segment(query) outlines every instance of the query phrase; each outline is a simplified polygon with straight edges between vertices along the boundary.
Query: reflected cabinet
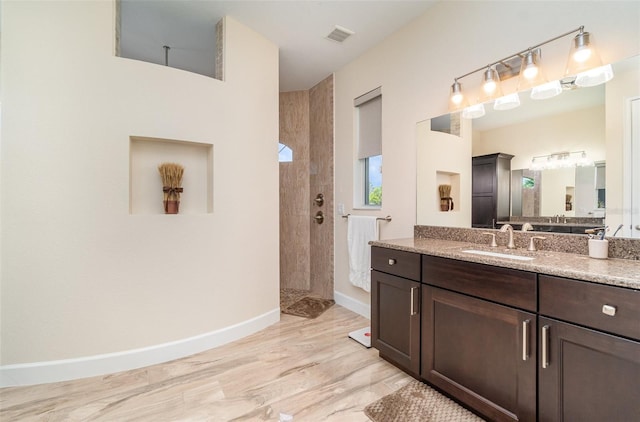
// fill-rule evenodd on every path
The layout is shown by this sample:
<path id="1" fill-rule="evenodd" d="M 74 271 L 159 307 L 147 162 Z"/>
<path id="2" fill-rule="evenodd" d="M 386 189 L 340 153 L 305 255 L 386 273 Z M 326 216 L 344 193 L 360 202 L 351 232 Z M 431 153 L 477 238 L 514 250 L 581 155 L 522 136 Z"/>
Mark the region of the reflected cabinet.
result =
<path id="1" fill-rule="evenodd" d="M 483 228 L 494 228 L 497 221 L 502 220 L 508 220 L 510 215 L 511 163 L 512 155 L 501 153 L 472 157 L 472 227 Z"/>

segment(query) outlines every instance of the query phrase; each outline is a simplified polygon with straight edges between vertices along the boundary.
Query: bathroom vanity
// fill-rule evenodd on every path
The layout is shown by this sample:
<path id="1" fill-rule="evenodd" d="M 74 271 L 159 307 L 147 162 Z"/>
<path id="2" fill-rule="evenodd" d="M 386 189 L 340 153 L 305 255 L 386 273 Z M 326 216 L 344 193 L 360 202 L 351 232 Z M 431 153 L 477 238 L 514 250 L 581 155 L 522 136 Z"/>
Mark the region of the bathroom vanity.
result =
<path id="1" fill-rule="evenodd" d="M 415 238 L 372 242 L 372 344 L 383 357 L 417 378 L 429 383 L 490 420 L 503 421 L 613 421 L 640 420 L 640 401 L 636 398 L 640 387 L 640 261 L 616 259 L 595 260 L 583 255 L 545 251 L 531 252 L 498 248 L 504 257 L 465 252 L 469 250 L 491 252 L 497 250 L 483 245 L 448 240 Z"/>

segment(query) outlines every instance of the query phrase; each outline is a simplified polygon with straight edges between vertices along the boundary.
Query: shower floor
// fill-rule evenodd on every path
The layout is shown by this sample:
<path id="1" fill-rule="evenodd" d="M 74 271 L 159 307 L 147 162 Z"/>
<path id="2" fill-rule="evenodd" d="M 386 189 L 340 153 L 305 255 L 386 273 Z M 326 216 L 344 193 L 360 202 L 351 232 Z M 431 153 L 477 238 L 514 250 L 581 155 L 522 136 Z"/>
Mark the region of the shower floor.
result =
<path id="1" fill-rule="evenodd" d="M 280 288 L 280 309 L 283 310 L 287 308 L 299 300 L 305 297 L 310 295 L 310 291 L 287 288 Z"/>

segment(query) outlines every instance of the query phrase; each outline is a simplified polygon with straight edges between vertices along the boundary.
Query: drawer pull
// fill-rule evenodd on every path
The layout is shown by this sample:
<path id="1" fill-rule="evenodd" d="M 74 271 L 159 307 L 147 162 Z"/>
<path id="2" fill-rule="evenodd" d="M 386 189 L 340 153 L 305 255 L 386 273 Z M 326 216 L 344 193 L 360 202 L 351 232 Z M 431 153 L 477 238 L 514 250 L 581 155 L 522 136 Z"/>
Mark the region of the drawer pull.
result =
<path id="1" fill-rule="evenodd" d="M 396 264 L 397 260 L 396 262 L 396 259 L 390 258 L 388 261 L 388 265 L 392 266 Z"/>
<path id="2" fill-rule="evenodd" d="M 617 309 L 615 306 L 605 304 L 602 308 L 602 313 L 609 316 L 615 316 Z"/>
<path id="3" fill-rule="evenodd" d="M 410 302 L 411 300 L 410 307 L 410 316 L 413 316 L 417 314 L 414 303 L 415 303 L 414 292 L 417 288 L 413 287 L 410 290 Z"/>
<path id="4" fill-rule="evenodd" d="M 541 347 L 542 351 L 542 368 L 545 369 L 549 366 L 549 349 L 548 351 L 549 343 L 549 334 L 550 326 L 546 325 L 542 327 L 542 333 L 541 337 L 542 343 Z"/>
<path id="5" fill-rule="evenodd" d="M 522 359 L 523 361 L 527 361 L 529 356 L 528 336 L 528 331 L 530 323 L 530 320 L 526 320 L 522 322 Z"/>

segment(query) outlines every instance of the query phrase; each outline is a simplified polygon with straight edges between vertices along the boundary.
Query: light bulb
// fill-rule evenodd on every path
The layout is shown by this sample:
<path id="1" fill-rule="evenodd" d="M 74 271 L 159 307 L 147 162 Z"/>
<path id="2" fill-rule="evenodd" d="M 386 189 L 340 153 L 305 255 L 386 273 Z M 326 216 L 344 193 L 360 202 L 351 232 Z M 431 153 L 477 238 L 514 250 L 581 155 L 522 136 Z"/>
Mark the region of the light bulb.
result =
<path id="1" fill-rule="evenodd" d="M 525 78 L 529 80 L 535 79 L 539 72 L 539 71 L 538 67 L 534 65 L 531 65 L 526 68 L 525 69 L 523 73 Z"/>
<path id="2" fill-rule="evenodd" d="M 590 48 L 586 46 L 583 47 L 578 49 L 574 52 L 573 57 L 574 60 L 579 63 L 583 63 L 587 61 L 591 56 L 592 52 Z"/>
<path id="3" fill-rule="evenodd" d="M 452 84 L 451 89 L 450 100 L 452 104 L 456 107 L 461 105 L 462 104 L 464 99 L 464 95 L 462 90 L 462 86 L 457 80 Z"/>
<path id="4" fill-rule="evenodd" d="M 492 80 L 488 80 L 490 81 L 485 82 L 483 86 L 483 90 L 489 95 L 494 93 L 496 89 L 496 82 Z"/>

